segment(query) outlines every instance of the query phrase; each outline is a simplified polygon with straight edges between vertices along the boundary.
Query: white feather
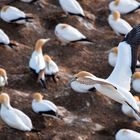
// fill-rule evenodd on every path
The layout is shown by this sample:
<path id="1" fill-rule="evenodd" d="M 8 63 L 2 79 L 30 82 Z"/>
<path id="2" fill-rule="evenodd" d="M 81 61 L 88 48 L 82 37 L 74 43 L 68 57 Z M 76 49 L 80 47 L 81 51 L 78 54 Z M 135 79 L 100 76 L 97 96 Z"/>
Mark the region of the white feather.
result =
<path id="1" fill-rule="evenodd" d="M 113 1 L 109 3 L 109 9 L 112 11 L 118 11 L 122 14 L 126 14 L 136 9 L 140 4 L 140 3 L 135 0 L 120 0 L 119 4 L 117 5 L 116 6 L 114 1 Z"/>
<path id="2" fill-rule="evenodd" d="M 121 19 L 115 20 L 114 21 L 113 15 L 109 15 L 108 20 L 108 22 L 111 27 L 115 32 L 117 35 L 121 34 L 125 34 L 125 35 L 132 30 L 132 28 L 130 24 L 124 20 L 120 18 Z"/>
<path id="3" fill-rule="evenodd" d="M 37 113 L 40 112 L 46 112 L 44 111 L 48 112 L 46 111 L 51 111 L 51 110 L 55 112 L 57 112 L 57 106 L 52 102 L 48 100 L 42 100 L 38 102 L 34 100 L 32 102 L 32 107 L 33 111 Z"/>
<path id="4" fill-rule="evenodd" d="M 67 13 L 80 14 L 84 16 L 84 12 L 82 8 L 79 3 L 75 0 L 59 0 L 59 2 L 64 11 Z"/>
<path id="5" fill-rule="evenodd" d="M 1 107 L 0 113 L 1 115 L 2 120 L 8 125 L 13 128 L 18 129 L 24 131 L 31 131 L 32 127 L 32 123 L 29 117 L 19 110 L 13 108 L 9 105 L 10 106 L 6 106 L 2 104 Z"/>
<path id="6" fill-rule="evenodd" d="M 117 59 L 117 54 L 113 52 L 110 52 L 108 56 L 108 63 L 113 67 L 115 67 Z"/>
<path id="7" fill-rule="evenodd" d="M 37 74 L 38 73 L 39 73 L 40 70 L 44 69 L 46 65 L 45 62 L 42 52 L 43 51 L 39 52 L 35 51 L 32 53 L 32 55 L 29 62 L 29 67 L 35 70 Z"/>
<path id="8" fill-rule="evenodd" d="M 56 63 L 52 60 L 48 61 L 50 62 L 46 62 L 45 73 L 47 75 L 51 75 L 56 74 L 59 70 L 59 69 Z"/>
<path id="9" fill-rule="evenodd" d="M 9 7 L 5 10 L 2 10 L 0 11 L 0 15 L 3 20 L 7 22 L 10 22 L 11 20 L 15 20 L 19 18 L 25 18 L 26 17 L 25 13 L 17 8 L 12 6 L 7 6 Z M 21 20 L 23 21 L 17 21 L 17 23 L 25 23 L 25 21 Z M 4 6 L 3 8 L 5 8 Z"/>
<path id="10" fill-rule="evenodd" d="M 8 45 L 10 42 L 9 38 L 1 28 L 0 30 L 0 43 L 2 43 L 6 45 Z"/>
<path id="11" fill-rule="evenodd" d="M 137 132 L 132 130 L 126 129 L 122 129 L 118 131 L 115 136 L 115 140 L 140 140 L 140 133 Z"/>
<path id="12" fill-rule="evenodd" d="M 133 90 L 139 93 L 140 93 L 140 79 L 133 79 L 132 82 L 132 86 Z"/>
<path id="13" fill-rule="evenodd" d="M 73 41 L 76 41 L 81 39 L 85 39 L 86 37 L 80 32 L 75 28 L 70 25 L 68 25 L 64 28 L 62 27 L 66 25 L 64 24 L 59 24 L 57 25 L 56 25 L 55 29 L 55 33 L 58 38 L 63 42 L 67 42 L 66 43 Z"/>

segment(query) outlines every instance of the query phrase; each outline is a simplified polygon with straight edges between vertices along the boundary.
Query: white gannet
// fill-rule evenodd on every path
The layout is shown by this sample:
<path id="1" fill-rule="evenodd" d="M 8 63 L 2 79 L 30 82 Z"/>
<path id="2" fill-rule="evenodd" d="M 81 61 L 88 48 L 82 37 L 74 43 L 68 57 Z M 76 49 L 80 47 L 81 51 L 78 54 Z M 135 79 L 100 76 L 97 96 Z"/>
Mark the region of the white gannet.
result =
<path id="1" fill-rule="evenodd" d="M 32 54 L 29 62 L 29 66 L 32 71 L 38 76 L 38 82 L 40 82 L 43 87 L 46 88 L 45 72 L 46 63 L 45 62 L 42 51 L 42 47 L 46 44 L 45 43 L 49 41 L 51 39 L 47 38 L 49 39 L 41 39 L 37 40 L 37 41 L 35 45 L 35 49 Z"/>
<path id="2" fill-rule="evenodd" d="M 109 77 L 106 79 L 99 78 L 94 76 L 77 76 L 73 78 L 71 82 L 77 81 L 81 83 L 90 85 L 94 85 L 95 89 L 101 93 L 102 94 L 122 104 L 126 104 L 132 108 L 135 112 L 136 114 L 140 115 L 140 111 L 136 101 L 132 94 L 128 91 L 130 91 L 130 86 L 132 73 L 134 73 L 136 64 L 137 54 L 138 45 L 140 44 L 140 25 L 139 25 L 135 27 L 134 27 L 119 44 L 118 47 L 118 56 L 116 65 Z"/>
<path id="3" fill-rule="evenodd" d="M 116 11 L 118 11 L 122 14 L 126 14 L 131 13 L 140 8 L 140 3 L 135 0 L 115 0 L 109 3 L 109 10 L 114 11 L 118 10 Z"/>
<path id="4" fill-rule="evenodd" d="M 6 35 L 5 33 L 1 28 L 0 30 L 0 44 L 1 46 L 5 46 L 6 48 L 10 48 L 14 49 L 17 45 L 16 43 L 11 42 L 8 36 L 7 37 L 7 33 Z"/>
<path id="5" fill-rule="evenodd" d="M 25 114 L 21 111 L 17 109 L 12 107 L 10 104 L 10 99 L 8 95 L 9 94 L 3 93 L 1 94 L 0 95 L 0 100 L 1 106 L 0 115 L 3 121 L 9 126 L 16 129 L 23 131 L 31 131 L 33 128 L 31 119 Z"/>
<path id="6" fill-rule="evenodd" d="M 122 129 L 118 131 L 115 136 L 115 140 L 140 140 L 140 133 L 137 132 L 129 129 Z"/>
<path id="7" fill-rule="evenodd" d="M 88 38 L 75 28 L 70 25 L 66 24 L 64 24 L 60 23 L 56 25 L 55 30 L 55 34 L 61 42 L 65 43 L 76 42 L 91 42 Z"/>
<path id="8" fill-rule="evenodd" d="M 122 104 L 122 105 L 121 109 L 124 114 L 130 117 L 135 118 L 138 120 L 136 121 L 140 121 L 140 117 L 138 117 L 138 115 L 131 109 L 133 108 L 129 108 L 131 107 L 125 104 Z M 140 110 L 140 100 L 138 96 L 134 96 L 135 99 Z"/>
<path id="9" fill-rule="evenodd" d="M 66 14 L 75 15 L 82 17 L 82 18 L 85 17 L 84 11 L 83 10 L 79 3 L 75 0 L 59 0 L 59 2 L 62 8 L 66 13 Z"/>
<path id="10" fill-rule="evenodd" d="M 110 66 L 115 67 L 117 59 L 118 53 L 118 47 L 113 47 L 109 52 L 108 57 L 108 61 L 109 65 L 112 65 Z"/>
<path id="11" fill-rule="evenodd" d="M 22 11 L 15 7 L 6 5 L 7 6 L 2 7 L 2 9 L 0 11 L 0 18 L 6 22 L 11 23 L 23 24 L 27 22 L 32 22 L 30 21 L 34 18 L 30 16 L 28 16 Z"/>
<path id="12" fill-rule="evenodd" d="M 55 116 L 57 116 L 57 106 L 52 102 L 48 100 L 43 100 L 43 95 L 42 95 L 39 93 L 34 93 L 33 95 L 32 108 L 34 112 L 41 114 L 47 114 Z"/>
<path id="13" fill-rule="evenodd" d="M 7 74 L 5 69 L 1 68 L 0 69 L 0 85 L 1 91 L 3 87 L 8 84 L 8 79 Z"/>
<path id="14" fill-rule="evenodd" d="M 74 80 L 70 81 L 70 85 L 73 90 L 80 93 L 86 93 L 90 91 L 94 91 L 95 89 L 94 85 L 89 83 L 85 83 L 77 79 L 78 80 Z M 94 77 L 94 75 L 86 71 L 83 71 L 79 72 L 80 73 L 74 75 L 75 79 L 77 77 L 84 77 L 89 76 Z"/>
<path id="15" fill-rule="evenodd" d="M 117 35 L 123 34 L 124 35 L 125 35 L 132 30 L 132 28 L 130 24 L 123 19 L 120 18 L 120 13 L 118 11 L 114 11 L 114 12 L 110 14 L 108 18 L 108 22 L 111 27 Z"/>
<path id="16" fill-rule="evenodd" d="M 46 64 L 45 71 L 45 75 L 49 77 L 53 77 L 51 78 L 55 81 L 53 82 L 57 82 L 58 78 L 57 80 L 58 76 L 57 75 L 59 71 L 59 69 L 56 63 L 52 60 L 50 56 L 46 55 L 44 55 L 44 59 Z"/>
<path id="17" fill-rule="evenodd" d="M 140 72 L 135 72 L 132 77 L 132 86 L 133 90 L 139 93 L 140 93 Z"/>

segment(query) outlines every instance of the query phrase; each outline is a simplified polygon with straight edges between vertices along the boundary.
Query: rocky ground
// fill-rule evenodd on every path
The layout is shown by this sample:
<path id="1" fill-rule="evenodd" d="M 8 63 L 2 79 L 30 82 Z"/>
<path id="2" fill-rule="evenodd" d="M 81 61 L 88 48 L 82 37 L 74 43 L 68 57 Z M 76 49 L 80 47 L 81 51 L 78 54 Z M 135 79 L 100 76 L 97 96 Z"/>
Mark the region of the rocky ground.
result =
<path id="1" fill-rule="evenodd" d="M 89 21 L 95 26 L 95 30 L 89 30 L 82 24 L 78 21 L 76 17 L 70 16 L 68 18 L 64 18 L 65 13 L 62 10 L 59 5 L 58 0 L 47 0 L 41 1 L 35 4 L 28 4 L 18 1 L 10 4 L 19 8 L 25 12 L 34 15 L 34 22 L 26 25 L 8 24 L 1 20 L 0 21 L 0 28 L 4 30 L 10 39 L 18 42 L 18 48 L 14 51 L 10 51 L 0 47 L 0 66 L 7 69 L 9 85 L 3 90 L 11 96 L 11 105 L 25 112 L 32 119 L 34 127 L 40 129 L 40 132 L 21 132 L 10 128 L 1 121 L 0 122 L 0 140 L 11 140 L 11 138 L 15 140 L 104 140 L 114 140 L 115 133 L 122 128 L 129 128 L 140 132 L 140 125 L 121 113 L 121 105 L 107 98 L 96 92 L 84 94 L 79 94 L 73 91 L 69 88 L 68 83 L 72 75 L 82 70 L 88 71 L 100 77 L 105 78 L 109 76 L 113 68 L 107 63 L 107 51 L 111 48 L 118 45 L 118 44 L 123 38 L 123 36 L 117 36 L 111 29 L 108 24 L 107 19 L 109 13 L 108 6 L 109 1 L 105 0 L 78 0 L 87 14 L 93 18 Z M 58 65 L 60 69 L 60 81 L 56 84 L 52 81 L 48 81 L 47 85 L 48 89 L 43 91 L 40 86 L 36 82 L 36 80 L 32 73 L 29 69 L 28 64 L 30 56 L 34 48 L 35 43 L 38 38 L 51 38 L 51 41 L 43 47 L 43 52 L 53 57 L 53 59 Z M 56 105 L 64 107 L 67 111 L 65 121 L 60 121 L 47 117 L 40 116 L 32 112 L 31 108 L 32 94 L 35 92 L 41 92 L 46 99 L 53 101 Z M 54 32 L 55 24 L 60 23 L 67 23 L 77 28 L 84 34 L 91 39 L 95 43 L 85 45 L 76 43 L 63 46 L 61 46 L 55 36 Z M 132 14 L 121 16 L 125 19 L 133 26 L 139 23 L 140 11 L 138 11 Z M 132 94 L 137 94 L 133 90 Z"/>

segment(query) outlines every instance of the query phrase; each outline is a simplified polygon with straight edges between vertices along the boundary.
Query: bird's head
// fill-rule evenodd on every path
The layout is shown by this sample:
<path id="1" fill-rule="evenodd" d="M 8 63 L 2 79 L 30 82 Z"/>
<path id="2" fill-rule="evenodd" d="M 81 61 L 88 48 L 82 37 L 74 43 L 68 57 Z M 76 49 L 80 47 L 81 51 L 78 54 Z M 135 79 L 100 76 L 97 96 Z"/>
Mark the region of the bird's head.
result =
<path id="1" fill-rule="evenodd" d="M 111 52 L 117 55 L 118 55 L 118 47 L 115 47 L 111 49 Z"/>
<path id="2" fill-rule="evenodd" d="M 134 96 L 135 100 L 138 102 L 140 102 L 140 98 L 138 96 Z"/>
<path id="3" fill-rule="evenodd" d="M 121 19 L 119 18 L 121 17 L 119 11 L 114 11 L 113 14 L 114 21 L 115 20 Z"/>
<path id="4" fill-rule="evenodd" d="M 140 79 L 140 72 L 135 72 L 132 76 L 132 78 L 133 80 Z"/>
<path id="5" fill-rule="evenodd" d="M 39 52 L 43 49 L 42 48 L 45 44 L 47 42 L 51 39 L 49 38 L 47 39 L 41 39 L 37 40 L 36 44 L 35 45 L 35 51 Z"/>
<path id="6" fill-rule="evenodd" d="M 40 102 L 43 98 L 43 95 L 42 95 L 39 93 L 35 93 L 33 94 L 33 98 L 36 102 Z"/>
<path id="7" fill-rule="evenodd" d="M 8 105 L 10 101 L 9 95 L 7 93 L 4 93 L 0 94 L 0 103 L 6 105 Z"/>
<path id="8" fill-rule="evenodd" d="M 44 58 L 45 62 L 48 62 L 52 60 L 50 56 L 48 55 L 44 55 Z"/>
<path id="9" fill-rule="evenodd" d="M 117 7 L 118 5 L 120 1 L 121 0 L 115 0 L 114 3 Z"/>

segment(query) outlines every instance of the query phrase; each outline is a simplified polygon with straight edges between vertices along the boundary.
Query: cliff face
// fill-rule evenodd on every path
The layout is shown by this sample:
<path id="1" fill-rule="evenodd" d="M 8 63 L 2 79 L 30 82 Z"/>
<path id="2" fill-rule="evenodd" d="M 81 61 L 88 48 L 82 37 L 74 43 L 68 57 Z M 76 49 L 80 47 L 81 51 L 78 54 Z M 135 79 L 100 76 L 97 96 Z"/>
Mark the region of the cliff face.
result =
<path id="1" fill-rule="evenodd" d="M 90 30 L 78 21 L 77 17 L 71 16 L 64 18 L 65 14 L 60 7 L 57 0 L 47 0 L 41 1 L 41 0 L 36 4 L 28 4 L 18 1 L 10 4 L 17 7 L 25 12 L 33 15 L 35 20 L 32 23 L 25 25 L 8 24 L 1 20 L 0 21 L 0 28 L 4 30 L 11 40 L 18 42 L 18 45 L 15 51 L 10 51 L 0 47 L 0 66 L 7 69 L 9 85 L 3 90 L 10 95 L 12 106 L 22 110 L 31 118 L 35 127 L 41 131 L 37 133 L 33 132 L 24 133 L 10 128 L 1 121 L 0 122 L 0 140 L 11 140 L 11 138 L 15 140 L 104 140 L 114 140 L 114 138 L 116 131 L 122 128 L 129 128 L 140 132 L 140 128 L 138 124 L 131 122 L 133 121 L 121 113 L 120 105 L 96 92 L 84 94 L 79 94 L 71 90 L 68 86 L 68 82 L 72 75 L 82 70 L 85 70 L 90 72 L 97 76 L 104 78 L 108 77 L 112 70 L 107 61 L 107 51 L 118 44 L 123 38 L 123 36 L 118 36 L 112 31 L 107 22 L 107 18 L 109 14 L 108 5 L 109 1 L 105 0 L 79 0 L 80 3 L 85 11 L 86 15 L 91 18 L 89 21 L 96 29 Z M 38 38 L 51 38 L 51 41 L 47 43 L 43 49 L 43 53 L 52 56 L 54 61 L 58 64 L 60 71 L 59 75 L 61 80 L 56 84 L 52 81 L 48 81 L 47 84 L 48 89 L 44 91 L 37 83 L 36 79 L 28 67 L 29 59 L 34 48 L 35 43 Z M 65 122 L 61 121 L 57 121 L 48 117 L 42 117 L 32 112 L 31 108 L 32 94 L 35 92 L 41 92 L 44 96 L 44 98 L 52 100 L 56 105 L 64 107 L 66 111 L 65 116 Z M 86 45 L 77 43 L 69 44 L 65 46 L 61 46 L 55 36 L 54 31 L 55 25 L 58 23 L 67 23 L 79 29 L 84 34 L 93 41 L 93 44 L 86 44 Z M 138 11 L 128 15 L 121 16 L 125 19 L 133 26 L 139 23 L 140 11 Z M 133 90 L 132 93 L 136 94 Z"/>

